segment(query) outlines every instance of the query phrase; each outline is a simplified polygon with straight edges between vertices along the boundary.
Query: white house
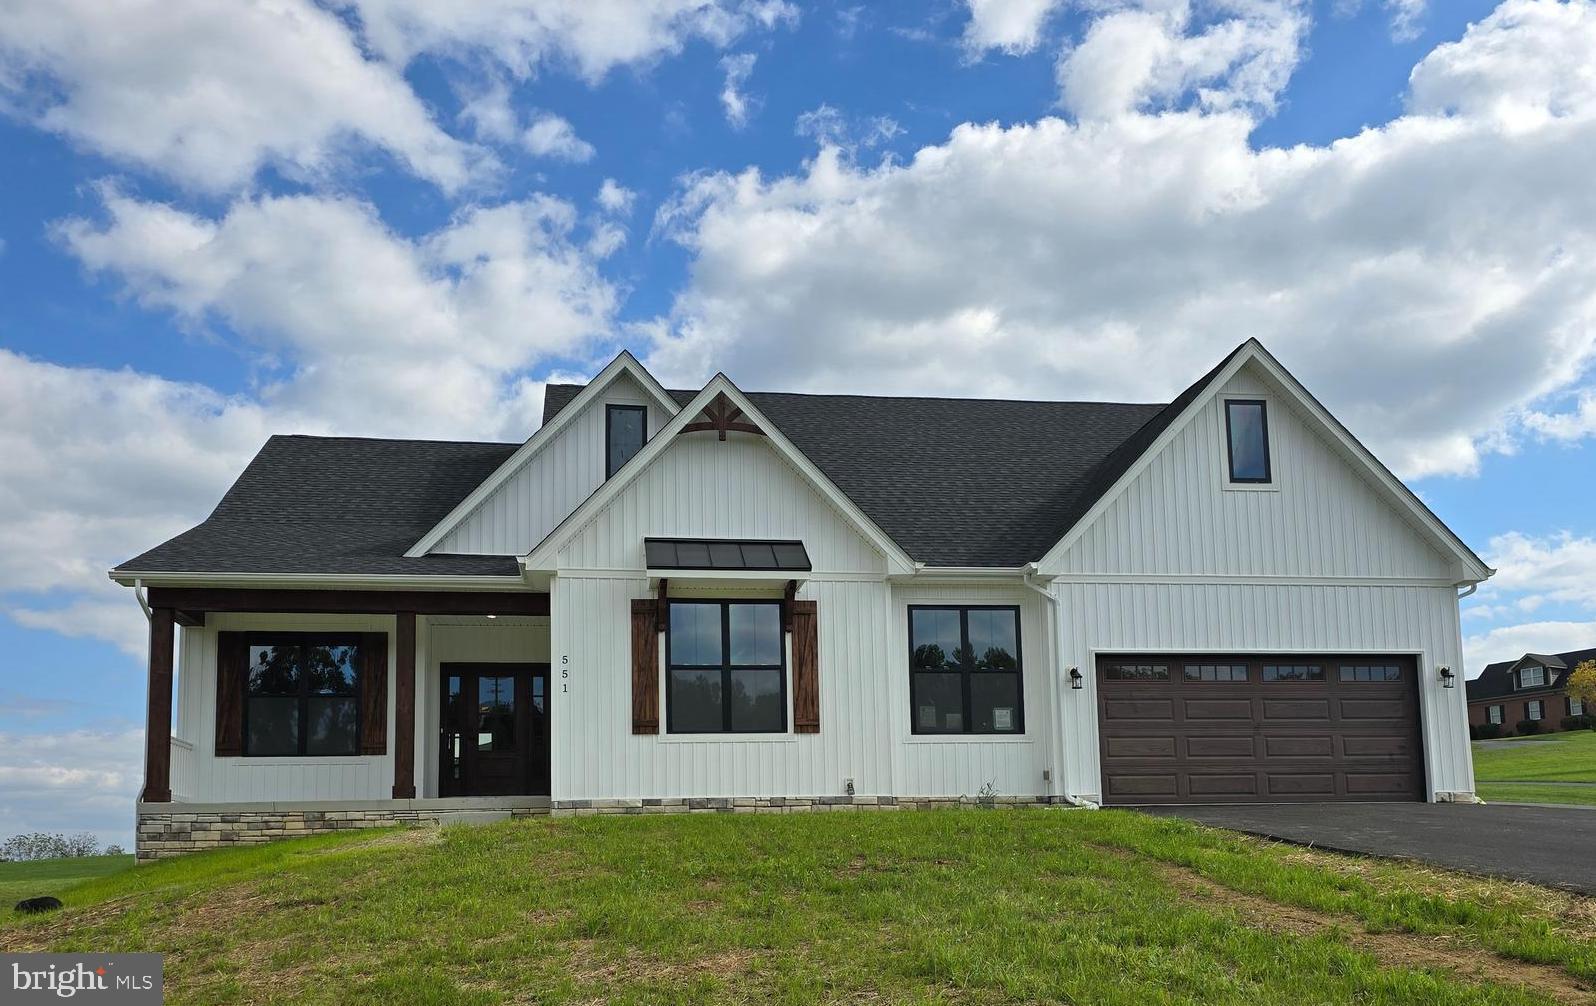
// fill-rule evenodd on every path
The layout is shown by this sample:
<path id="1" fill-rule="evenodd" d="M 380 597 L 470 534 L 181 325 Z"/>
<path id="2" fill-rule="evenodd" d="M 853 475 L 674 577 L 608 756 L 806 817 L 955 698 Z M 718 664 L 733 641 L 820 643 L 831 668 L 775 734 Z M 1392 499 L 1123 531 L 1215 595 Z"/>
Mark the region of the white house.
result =
<path id="1" fill-rule="evenodd" d="M 1255 341 L 1246 342 L 1167 406 L 744 393 L 722 375 L 696 391 L 668 391 L 624 352 L 587 385 L 549 387 L 543 427 L 522 445 L 274 436 L 204 523 L 110 572 L 139 593 L 151 622 L 149 729 L 138 837 L 140 857 L 368 822 L 513 814 L 898 806 L 982 796 L 1004 802 L 1098 804 L 1471 799 L 1472 791 L 1457 597 L 1493 572 Z"/>

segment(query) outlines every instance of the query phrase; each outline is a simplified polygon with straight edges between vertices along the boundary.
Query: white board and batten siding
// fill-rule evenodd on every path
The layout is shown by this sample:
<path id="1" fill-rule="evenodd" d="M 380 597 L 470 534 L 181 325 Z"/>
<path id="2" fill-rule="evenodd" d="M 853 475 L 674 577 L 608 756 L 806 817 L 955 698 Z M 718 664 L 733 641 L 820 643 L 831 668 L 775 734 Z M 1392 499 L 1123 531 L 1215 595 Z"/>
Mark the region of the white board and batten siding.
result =
<path id="1" fill-rule="evenodd" d="M 525 555 L 605 480 L 606 406 L 611 404 L 647 406 L 650 438 L 671 418 L 636 381 L 624 372 L 578 414 L 430 550 L 436 553 Z"/>
<path id="2" fill-rule="evenodd" d="M 1053 589 L 1061 604 L 1061 673 L 1078 666 L 1084 676 L 1083 690 L 1062 692 L 1065 786 L 1073 794 L 1096 794 L 1100 789 L 1095 657 L 1112 652 L 1355 652 L 1413 654 L 1419 657 L 1422 729 L 1429 794 L 1473 791 L 1463 686 L 1443 688 L 1438 667 L 1463 668 L 1454 560 L 1425 539 L 1405 515 L 1262 379 L 1244 370 L 1193 418 L 1059 558 Z M 1273 483 L 1267 490 L 1227 487 L 1223 402 L 1227 396 L 1267 399 Z"/>

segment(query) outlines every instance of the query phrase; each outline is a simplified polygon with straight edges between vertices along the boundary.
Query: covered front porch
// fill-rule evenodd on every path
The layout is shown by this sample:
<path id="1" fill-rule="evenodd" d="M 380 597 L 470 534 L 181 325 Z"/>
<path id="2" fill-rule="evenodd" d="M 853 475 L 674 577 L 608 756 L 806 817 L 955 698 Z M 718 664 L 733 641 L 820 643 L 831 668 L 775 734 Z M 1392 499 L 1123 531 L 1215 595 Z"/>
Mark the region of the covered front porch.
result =
<path id="1" fill-rule="evenodd" d="M 549 598 L 545 592 L 492 590 L 410 591 L 150 587 L 148 593 L 150 636 L 145 782 L 138 806 L 140 856 L 145 859 L 222 844 L 399 822 L 478 820 L 547 812 L 549 788 Z"/>

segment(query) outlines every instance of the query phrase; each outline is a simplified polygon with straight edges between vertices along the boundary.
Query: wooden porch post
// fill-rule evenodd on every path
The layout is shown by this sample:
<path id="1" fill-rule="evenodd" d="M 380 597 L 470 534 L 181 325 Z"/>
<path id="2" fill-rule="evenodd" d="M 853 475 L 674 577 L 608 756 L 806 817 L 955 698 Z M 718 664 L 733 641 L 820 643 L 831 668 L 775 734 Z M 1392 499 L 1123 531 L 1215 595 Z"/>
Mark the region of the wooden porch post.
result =
<path id="1" fill-rule="evenodd" d="M 172 798 L 170 786 L 171 724 L 173 688 L 174 610 L 170 608 L 151 608 L 148 665 L 148 689 L 144 786 L 141 800 L 150 803 L 169 803 Z"/>
<path id="2" fill-rule="evenodd" d="M 414 748 L 415 736 L 416 612 L 398 612 L 396 616 L 395 655 L 395 724 L 393 741 L 395 778 L 392 795 L 396 799 L 411 799 L 416 797 Z"/>

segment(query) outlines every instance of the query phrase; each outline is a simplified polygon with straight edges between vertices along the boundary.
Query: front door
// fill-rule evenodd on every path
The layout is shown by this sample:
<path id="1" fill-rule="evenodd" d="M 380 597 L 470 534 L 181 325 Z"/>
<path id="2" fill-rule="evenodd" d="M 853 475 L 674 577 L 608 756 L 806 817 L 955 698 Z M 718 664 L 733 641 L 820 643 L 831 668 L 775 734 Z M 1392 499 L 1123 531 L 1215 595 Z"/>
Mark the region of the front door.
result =
<path id="1" fill-rule="evenodd" d="M 448 663 L 441 665 L 440 746 L 440 796 L 509 795 L 545 795 L 549 794 L 548 665 L 517 663 Z"/>

